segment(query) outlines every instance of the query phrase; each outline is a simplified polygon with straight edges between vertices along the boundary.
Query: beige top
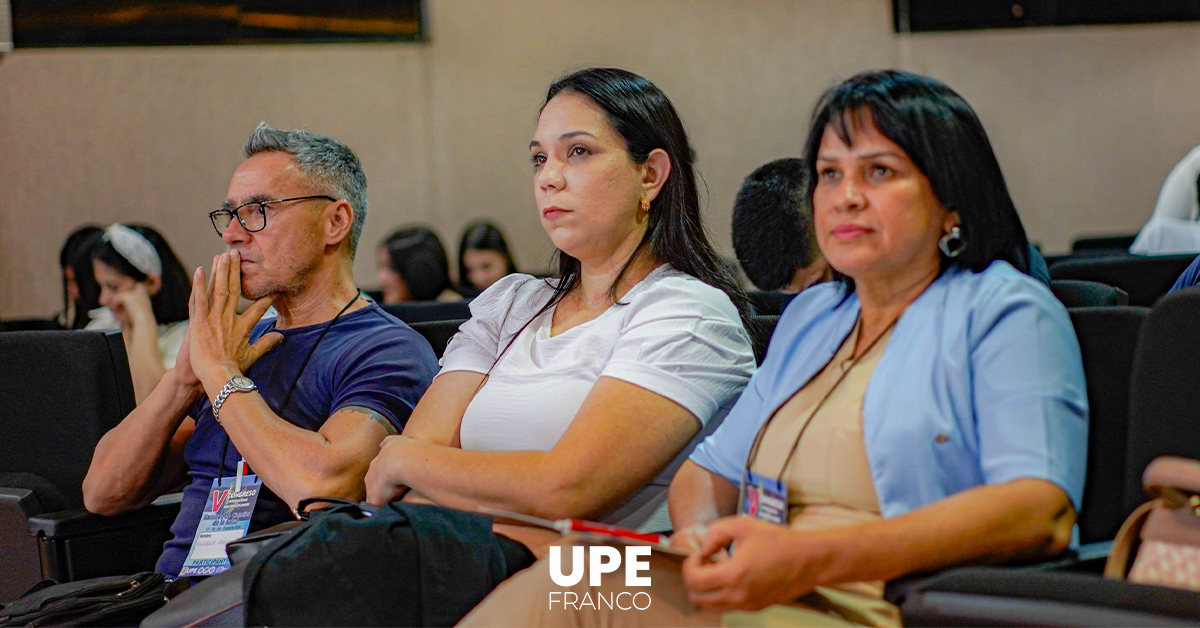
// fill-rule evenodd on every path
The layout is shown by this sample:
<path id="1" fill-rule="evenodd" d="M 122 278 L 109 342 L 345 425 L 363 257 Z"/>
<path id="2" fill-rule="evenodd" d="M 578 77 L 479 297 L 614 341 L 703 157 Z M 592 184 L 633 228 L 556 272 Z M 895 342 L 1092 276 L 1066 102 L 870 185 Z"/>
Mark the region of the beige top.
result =
<path id="1" fill-rule="evenodd" d="M 827 365 L 777 411 L 766 429 L 751 468 L 755 473 L 775 478 L 783 471 L 783 480 L 788 488 L 789 527 L 797 530 L 825 528 L 876 521 L 882 518 L 869 466 L 862 426 L 862 406 L 869 380 L 890 339 L 890 328 L 855 364 L 851 358 L 858 338 L 859 324 L 853 330 Z M 882 597 L 883 582 L 841 584 L 834 588 L 874 597 Z M 781 469 L 798 437 L 800 441 L 786 469 Z M 828 400 L 819 404 L 828 393 Z"/>

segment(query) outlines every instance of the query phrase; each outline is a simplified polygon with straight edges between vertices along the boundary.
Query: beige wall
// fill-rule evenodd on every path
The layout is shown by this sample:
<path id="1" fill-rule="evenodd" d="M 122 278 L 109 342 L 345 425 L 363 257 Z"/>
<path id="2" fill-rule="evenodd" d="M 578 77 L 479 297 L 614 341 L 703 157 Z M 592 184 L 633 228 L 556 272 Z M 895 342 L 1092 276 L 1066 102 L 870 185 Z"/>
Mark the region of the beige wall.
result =
<path id="1" fill-rule="evenodd" d="M 533 212 L 526 150 L 540 96 L 551 79 L 567 69 L 607 63 L 643 73 L 669 93 L 689 126 L 709 192 L 707 216 L 716 242 L 727 251 L 729 208 L 741 178 L 764 161 L 798 152 L 812 103 L 828 84 L 865 68 L 897 65 L 938 76 L 963 93 L 982 114 L 1032 238 L 1052 250 L 1063 250 L 1076 233 L 1134 232 L 1149 214 L 1158 186 L 1175 161 L 1200 140 L 1200 25 L 1079 28 L 905 36 L 892 35 L 888 0 L 626 0 L 588 1 L 428 0 L 429 44 L 46 50 L 20 50 L 0 60 L 0 314 L 7 317 L 49 314 L 58 307 L 57 249 L 66 233 L 79 222 L 144 221 L 160 227 L 188 265 L 202 264 L 222 247 L 203 214 L 221 203 L 244 136 L 261 119 L 283 127 L 303 126 L 344 140 L 358 152 L 367 167 L 372 208 L 356 273 L 361 286 L 374 285 L 372 247 L 396 224 L 430 223 L 452 247 L 466 221 L 489 215 L 508 230 L 523 268 L 542 268 L 551 250 Z"/>

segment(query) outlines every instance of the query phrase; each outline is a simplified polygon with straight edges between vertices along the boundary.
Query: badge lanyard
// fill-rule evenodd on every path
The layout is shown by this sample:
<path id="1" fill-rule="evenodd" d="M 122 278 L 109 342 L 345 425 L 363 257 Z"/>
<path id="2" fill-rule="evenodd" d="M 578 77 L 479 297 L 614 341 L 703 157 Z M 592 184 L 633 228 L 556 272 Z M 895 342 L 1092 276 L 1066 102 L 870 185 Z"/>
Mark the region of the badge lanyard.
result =
<path id="1" fill-rule="evenodd" d="M 339 319 L 361 296 L 361 292 L 356 292 L 355 297 L 344 306 L 324 328 L 304 359 L 283 400 L 278 412 L 281 416 L 288 405 L 299 380 L 312 356 L 327 333 Z M 230 440 L 226 432 L 225 438 L 218 470 L 218 483 L 223 479 L 224 461 L 225 461 Z M 241 475 L 243 470 L 241 465 L 245 462 L 244 457 L 239 463 L 238 474 Z"/>
<path id="2" fill-rule="evenodd" d="M 213 483 L 200 518 L 191 546 L 180 571 L 179 576 L 210 576 L 228 569 L 231 565 L 225 550 L 226 544 L 245 535 L 248 531 L 263 482 L 255 475 L 246 473 L 247 467 L 244 457 L 238 462 L 236 477 L 227 479 L 223 476 L 224 462 L 230 440 L 226 432 L 217 478 Z M 327 324 L 306 356 L 284 399 L 279 412 L 286 408 L 302 374 L 315 351 L 329 330 L 346 311 L 360 298 L 361 294 L 356 292 L 355 297 Z"/>
<path id="3" fill-rule="evenodd" d="M 742 513 L 781 524 L 786 523 L 788 493 L 783 478 L 809 425 L 851 371 L 897 323 L 897 317 L 879 335 L 874 338 L 858 356 L 842 363 L 841 372 L 832 385 L 815 405 L 800 430 L 776 477 L 772 479 L 753 473 L 750 469 L 756 458 L 766 431 L 782 406 L 768 417 L 756 434 L 747 458 L 739 489 L 739 503 Z M 860 334 L 862 325 L 856 325 Z"/>

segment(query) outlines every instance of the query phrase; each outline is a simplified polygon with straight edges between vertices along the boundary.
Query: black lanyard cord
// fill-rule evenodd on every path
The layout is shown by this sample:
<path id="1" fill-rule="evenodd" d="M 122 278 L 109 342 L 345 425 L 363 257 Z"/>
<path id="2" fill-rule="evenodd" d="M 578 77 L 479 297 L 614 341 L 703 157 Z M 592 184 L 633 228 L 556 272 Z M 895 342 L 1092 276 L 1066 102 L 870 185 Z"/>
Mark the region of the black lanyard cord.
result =
<path id="1" fill-rule="evenodd" d="M 288 405 L 299 380 L 312 356 L 327 333 L 339 319 L 361 296 L 361 292 L 356 291 L 354 298 L 346 304 L 324 328 L 302 362 L 300 367 L 287 392 L 278 411 L 281 416 Z M 225 438 L 218 471 L 218 485 L 223 479 L 224 461 L 225 461 L 230 440 L 227 432 L 225 432 Z"/>

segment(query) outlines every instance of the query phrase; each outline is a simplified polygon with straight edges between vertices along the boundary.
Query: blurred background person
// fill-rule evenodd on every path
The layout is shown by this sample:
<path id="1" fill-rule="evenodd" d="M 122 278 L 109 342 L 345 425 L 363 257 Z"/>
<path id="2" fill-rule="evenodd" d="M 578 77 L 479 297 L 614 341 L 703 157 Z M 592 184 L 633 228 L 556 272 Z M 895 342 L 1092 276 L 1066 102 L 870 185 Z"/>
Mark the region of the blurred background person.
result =
<path id="1" fill-rule="evenodd" d="M 516 265 L 505 238 L 500 229 L 489 221 L 477 221 L 467 226 L 464 230 L 459 247 L 458 262 L 459 292 L 465 297 L 474 297 L 503 277 L 517 272 Z"/>
<path id="2" fill-rule="evenodd" d="M 805 199 L 808 177 L 804 160 L 797 158 L 785 158 L 770 162 L 758 168 L 745 179 L 734 203 L 732 239 L 737 258 L 746 275 L 759 290 L 795 294 L 816 283 L 829 279 L 829 267 L 817 246 L 813 232 L 811 208 Z"/>
<path id="3" fill-rule="evenodd" d="M 147 226 L 114 224 L 106 228 L 92 250 L 92 270 L 99 288 L 98 301 L 103 307 L 95 314 L 86 329 L 121 329 L 127 350 L 136 400 L 140 403 L 154 388 L 167 370 L 174 367 L 176 358 L 187 331 L 191 281 L 181 262 L 164 238 L 153 228 Z"/>
<path id="4" fill-rule="evenodd" d="M 60 252 L 60 264 L 63 288 L 63 310 L 57 317 L 58 324 L 65 329 L 82 329 L 88 324 L 90 311 L 99 307 L 99 288 L 93 274 L 91 252 L 103 231 L 100 227 L 93 225 L 85 225 L 75 229 L 67 238 Z"/>
<path id="5" fill-rule="evenodd" d="M 428 228 L 416 226 L 399 229 L 383 241 L 378 249 L 378 267 L 377 276 L 382 294 L 382 303 L 389 304 L 417 301 L 458 301 L 462 297 L 453 290 L 446 252 L 438 236 Z"/>
<path id="6" fill-rule="evenodd" d="M 1200 171 L 1200 146 L 1196 146 L 1179 161 L 1164 180 L 1151 218 L 1141 230 L 1130 248 L 1130 253 L 1153 255 L 1179 254 L 1200 252 Z"/>

